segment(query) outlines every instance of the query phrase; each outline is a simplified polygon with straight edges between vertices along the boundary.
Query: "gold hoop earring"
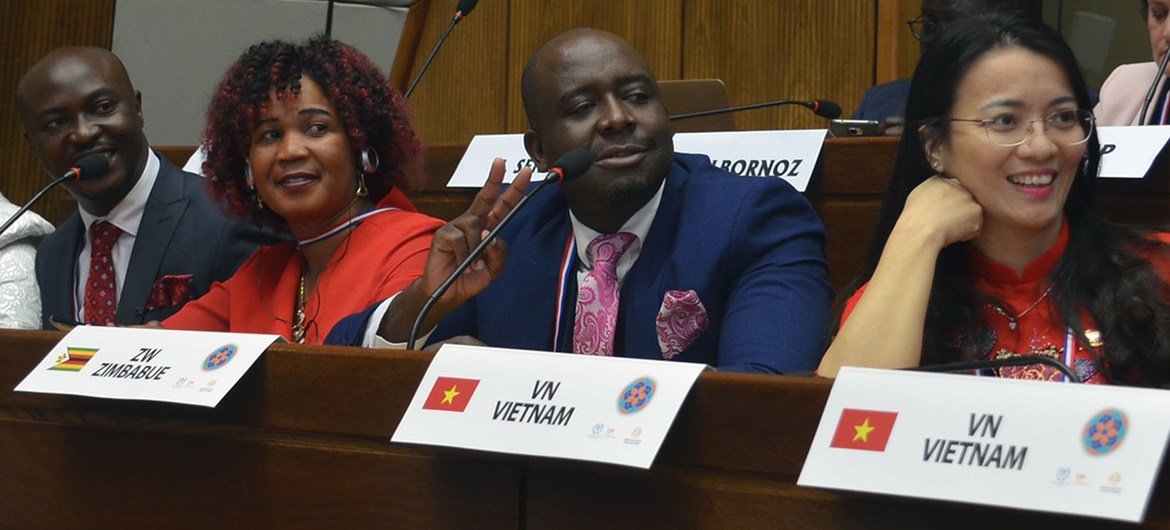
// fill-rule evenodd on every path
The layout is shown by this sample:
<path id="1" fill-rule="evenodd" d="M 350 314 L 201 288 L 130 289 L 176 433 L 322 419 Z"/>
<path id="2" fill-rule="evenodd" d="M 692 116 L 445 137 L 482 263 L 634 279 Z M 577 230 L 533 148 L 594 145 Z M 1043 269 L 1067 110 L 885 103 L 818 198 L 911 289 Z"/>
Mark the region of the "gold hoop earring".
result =
<path id="1" fill-rule="evenodd" d="M 355 192 L 356 197 L 360 198 L 368 196 L 368 190 L 366 186 L 364 173 L 359 173 L 358 178 L 358 184 L 357 188 Z"/>

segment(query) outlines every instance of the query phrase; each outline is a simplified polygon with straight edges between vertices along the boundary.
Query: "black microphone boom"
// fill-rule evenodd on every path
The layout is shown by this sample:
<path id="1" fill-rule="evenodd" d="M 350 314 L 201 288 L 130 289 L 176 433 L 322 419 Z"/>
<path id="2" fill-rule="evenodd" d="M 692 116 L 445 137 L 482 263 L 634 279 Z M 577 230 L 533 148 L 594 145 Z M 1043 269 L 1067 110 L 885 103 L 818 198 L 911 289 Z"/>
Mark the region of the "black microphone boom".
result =
<path id="1" fill-rule="evenodd" d="M 1164 75 L 1164 72 L 1170 59 L 1170 52 L 1167 52 L 1162 60 L 1145 97 L 1137 125 L 1147 125 L 1146 120 L 1147 113 L 1154 98 L 1157 87 Z M 1164 121 L 1166 116 L 1162 116 Z"/>
<path id="2" fill-rule="evenodd" d="M 109 167 L 109 160 L 102 154 L 90 154 L 77 162 L 74 167 L 42 189 L 38 193 L 7 220 L 0 228 L 0 235 L 8 229 L 33 205 L 40 200 L 43 195 L 56 186 L 67 180 L 83 181 L 99 178 L 107 172 Z"/>
<path id="3" fill-rule="evenodd" d="M 435 58 L 440 48 L 458 23 L 472 11 L 477 4 L 479 0 L 460 0 L 457 6 L 457 10 L 441 38 L 432 50 L 427 59 L 417 74 L 404 93 L 404 99 L 408 99 L 416 87 L 423 75 Z"/>
<path id="4" fill-rule="evenodd" d="M 749 110 L 785 105 L 799 105 L 808 108 L 819 116 L 829 119 L 836 119 L 843 113 L 839 104 L 828 100 L 819 99 L 810 101 L 796 100 L 780 100 L 716 109 L 673 115 L 668 118 L 672 121 Z"/>
<path id="5" fill-rule="evenodd" d="M 1060 371 L 1071 382 L 1081 383 L 1080 378 L 1065 364 L 1055 359 L 1038 355 L 1025 355 L 1000 359 L 966 362 L 931 365 L 922 366 L 908 369 L 912 371 L 933 372 L 966 372 L 1007 367 L 1023 366 L 1040 364 L 1052 367 Z"/>
<path id="6" fill-rule="evenodd" d="M 413 325 L 407 341 L 407 350 L 413 350 L 423 321 L 431 308 L 469 266 L 482 255 L 488 245 L 497 238 L 500 232 L 521 209 L 528 200 L 549 184 L 570 181 L 587 171 L 593 162 L 593 156 L 587 149 L 577 148 L 562 155 L 548 172 L 548 176 L 543 180 L 530 192 L 524 195 L 500 222 L 492 229 L 438 288 L 430 296 L 420 311 Z"/>

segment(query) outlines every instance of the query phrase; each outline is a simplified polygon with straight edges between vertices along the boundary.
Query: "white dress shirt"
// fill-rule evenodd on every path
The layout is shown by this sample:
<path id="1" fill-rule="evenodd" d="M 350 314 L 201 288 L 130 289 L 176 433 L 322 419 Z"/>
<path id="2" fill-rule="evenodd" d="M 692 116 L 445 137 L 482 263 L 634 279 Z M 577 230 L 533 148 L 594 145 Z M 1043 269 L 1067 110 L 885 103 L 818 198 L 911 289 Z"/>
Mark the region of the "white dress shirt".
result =
<path id="1" fill-rule="evenodd" d="M 77 322 L 84 322 L 84 297 L 90 269 L 91 245 L 89 234 L 90 227 L 96 222 L 105 221 L 117 226 L 122 232 L 114 246 L 111 253 L 115 271 L 117 296 L 119 301 L 136 237 L 148 199 L 159 173 L 160 163 L 156 154 L 148 149 L 146 163 L 143 172 L 136 183 L 127 194 L 106 216 L 98 217 L 86 211 L 83 207 L 78 210 L 85 229 L 82 248 L 76 264 L 75 307 Z"/>
<path id="2" fill-rule="evenodd" d="M 637 238 L 617 262 L 617 273 L 619 287 L 639 256 L 645 239 L 648 233 L 661 201 L 665 183 L 664 179 L 655 195 L 622 226 L 619 231 L 634 234 Z M 589 242 L 602 234 L 584 225 L 570 210 L 570 219 L 573 236 L 578 256 L 577 284 L 581 283 L 593 264 L 592 258 L 586 253 Z M 380 324 L 394 297 L 391 297 L 380 304 L 371 315 L 363 336 L 363 347 L 380 348 L 405 349 L 407 343 L 391 342 L 387 341 L 377 334 Z M 418 344 L 424 344 L 432 329 L 417 339 Z"/>

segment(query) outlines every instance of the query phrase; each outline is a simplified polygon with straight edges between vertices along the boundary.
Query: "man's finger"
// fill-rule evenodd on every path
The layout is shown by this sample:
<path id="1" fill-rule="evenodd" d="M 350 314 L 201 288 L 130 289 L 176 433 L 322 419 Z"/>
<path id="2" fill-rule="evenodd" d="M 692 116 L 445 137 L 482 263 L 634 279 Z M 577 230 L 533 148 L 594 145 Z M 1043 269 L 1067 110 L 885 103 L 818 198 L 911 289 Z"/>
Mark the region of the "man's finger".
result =
<path id="1" fill-rule="evenodd" d="M 476 196 L 467 212 L 482 219 L 489 215 L 500 194 L 505 171 L 504 160 L 497 157 L 492 162 L 488 178 L 484 185 Z"/>

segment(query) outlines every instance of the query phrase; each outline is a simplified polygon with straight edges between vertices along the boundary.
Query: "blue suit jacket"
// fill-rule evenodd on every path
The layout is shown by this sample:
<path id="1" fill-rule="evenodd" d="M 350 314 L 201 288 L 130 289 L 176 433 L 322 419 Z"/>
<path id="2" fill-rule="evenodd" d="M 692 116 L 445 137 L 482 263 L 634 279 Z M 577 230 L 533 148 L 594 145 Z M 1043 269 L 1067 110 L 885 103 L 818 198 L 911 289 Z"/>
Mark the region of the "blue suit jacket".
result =
<path id="1" fill-rule="evenodd" d="M 696 290 L 710 318 L 709 328 L 674 360 L 707 363 L 724 370 L 775 373 L 812 370 L 823 354 L 831 294 L 824 263 L 824 229 L 806 199 L 782 179 L 734 176 L 711 165 L 707 156 L 677 154 L 664 187 L 663 196 L 641 252 L 622 284 L 615 350 L 618 355 L 635 358 L 663 359 L 656 332 L 656 318 L 667 290 Z M 540 350 L 571 351 L 577 288 L 574 274 L 570 273 L 558 344 L 553 345 L 559 267 L 572 228 L 564 195 L 546 192 L 535 197 L 501 234 L 509 248 L 504 272 L 489 288 L 445 318 L 430 336 L 432 342 L 469 334 L 492 346 Z M 370 310 L 337 324 L 327 342 L 358 345 Z"/>
<path id="2" fill-rule="evenodd" d="M 141 324 L 151 320 L 161 320 L 176 312 L 181 306 L 172 306 L 146 311 L 147 302 L 155 281 L 164 275 L 193 274 L 194 290 L 193 299 L 205 294 L 212 282 L 226 280 L 259 246 L 276 243 L 279 239 L 242 220 L 230 221 L 206 193 L 203 178 L 183 171 L 159 155 L 159 175 L 149 195 L 131 255 L 116 314 L 116 322 L 120 325 Z M 76 264 L 86 234 L 79 213 L 74 213 L 54 232 L 44 239 L 38 249 L 36 261 L 36 274 L 42 297 L 43 326 L 50 330 L 49 317 L 67 321 L 75 320 L 74 296 Z"/>

